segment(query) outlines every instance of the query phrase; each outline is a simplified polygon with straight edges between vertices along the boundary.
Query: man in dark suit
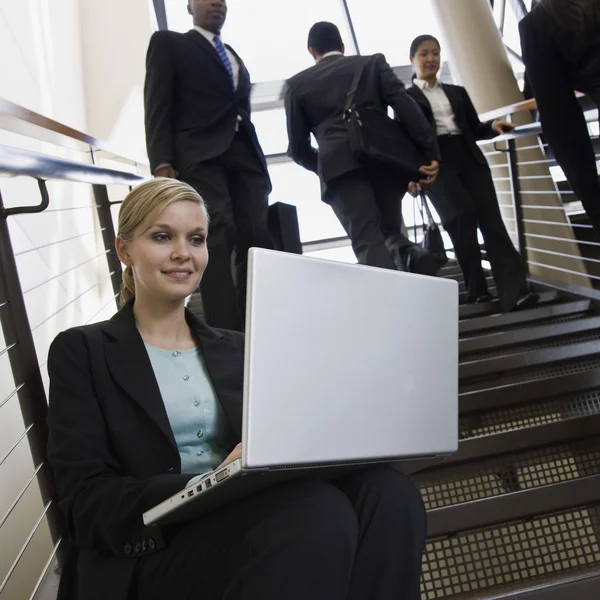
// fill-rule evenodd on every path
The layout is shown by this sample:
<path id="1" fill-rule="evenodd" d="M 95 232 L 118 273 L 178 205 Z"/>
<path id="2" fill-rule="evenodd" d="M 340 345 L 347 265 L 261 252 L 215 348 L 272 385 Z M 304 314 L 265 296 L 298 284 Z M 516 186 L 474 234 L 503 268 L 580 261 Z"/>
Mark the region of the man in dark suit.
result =
<path id="1" fill-rule="evenodd" d="M 581 201 L 594 228 L 600 234 L 600 184 L 598 178 L 596 151 L 590 137 L 585 117 L 573 91 L 584 92 L 600 109 L 600 11 L 597 2 L 547 0 L 532 10 L 519 24 L 520 35 L 523 58 L 532 92 L 535 97 L 544 135 L 576 196 Z"/>
<path id="2" fill-rule="evenodd" d="M 310 30 L 307 47 L 317 64 L 291 78 L 287 83 L 285 99 L 289 140 L 288 154 L 298 164 L 318 174 L 321 180 L 323 200 L 331 206 L 350 238 L 358 263 L 392 269 L 398 268 L 433 274 L 437 267 L 435 256 L 412 244 L 402 232 L 401 202 L 409 183 L 404 177 L 383 166 L 361 166 L 353 156 L 343 112 L 353 79 L 358 69 L 364 68 L 359 89 L 362 104 L 386 114 L 390 105 L 406 126 L 406 130 L 428 163 L 421 168 L 424 180 L 435 178 L 439 165 L 436 139 L 424 117 L 382 55 L 345 57 L 343 42 L 338 28 L 330 23 L 317 23 Z M 315 135 L 319 149 L 311 147 L 310 133 Z"/>
<path id="3" fill-rule="evenodd" d="M 168 31 L 157 32 L 151 38 L 147 58 L 147 71 L 145 87 L 145 114 L 147 146 L 151 169 L 154 176 L 177 177 L 195 187 L 207 202 L 211 219 L 209 242 L 210 262 L 201 284 L 202 299 L 206 322 L 213 326 L 237 330 L 243 329 L 246 282 L 247 254 L 250 247 L 272 247 L 267 227 L 268 196 L 271 186 L 265 159 L 250 118 L 250 76 L 240 57 L 229 46 L 225 46 L 220 36 L 227 14 L 226 0 L 189 0 L 188 11 L 193 17 L 194 29 L 184 34 Z M 236 283 L 231 270 L 232 254 L 235 247 Z"/>

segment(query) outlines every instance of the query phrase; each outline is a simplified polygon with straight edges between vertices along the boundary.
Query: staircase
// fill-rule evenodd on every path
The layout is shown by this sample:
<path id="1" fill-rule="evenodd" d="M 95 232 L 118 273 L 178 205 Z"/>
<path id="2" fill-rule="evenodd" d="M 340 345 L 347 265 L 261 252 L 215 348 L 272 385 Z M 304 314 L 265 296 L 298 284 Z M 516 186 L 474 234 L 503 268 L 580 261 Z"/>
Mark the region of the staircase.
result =
<path id="1" fill-rule="evenodd" d="M 414 475 L 428 509 L 429 529 L 422 583 L 422 600 L 458 599 L 565 600 L 600 599 L 600 302 L 540 287 L 540 302 L 536 309 L 501 315 L 497 303 L 460 306 L 460 445 L 458 453 L 434 464 Z M 442 276 L 462 281 L 460 269 L 453 265 L 444 268 Z"/>

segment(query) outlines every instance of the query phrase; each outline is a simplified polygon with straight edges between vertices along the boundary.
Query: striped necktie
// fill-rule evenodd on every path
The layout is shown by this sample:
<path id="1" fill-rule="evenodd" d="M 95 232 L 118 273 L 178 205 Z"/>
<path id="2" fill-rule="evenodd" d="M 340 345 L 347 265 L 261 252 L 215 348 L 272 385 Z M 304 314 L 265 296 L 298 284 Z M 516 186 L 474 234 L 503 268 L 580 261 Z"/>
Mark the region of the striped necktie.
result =
<path id="1" fill-rule="evenodd" d="M 231 80 L 232 86 L 235 92 L 235 82 L 234 78 L 233 69 L 225 48 L 224 44 L 219 36 L 215 35 L 213 39 L 214 44 L 218 54 L 228 73 Z"/>

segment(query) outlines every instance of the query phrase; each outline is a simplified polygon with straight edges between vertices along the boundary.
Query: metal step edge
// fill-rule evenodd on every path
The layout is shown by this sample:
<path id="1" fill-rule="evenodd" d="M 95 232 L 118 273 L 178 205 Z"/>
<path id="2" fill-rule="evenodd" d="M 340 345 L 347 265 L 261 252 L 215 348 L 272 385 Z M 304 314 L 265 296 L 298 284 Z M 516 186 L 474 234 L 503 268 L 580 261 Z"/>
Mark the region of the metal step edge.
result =
<path id="1" fill-rule="evenodd" d="M 489 377 L 512 371 L 522 370 L 533 367 L 538 367 L 575 359 L 596 355 L 600 353 L 600 340 L 593 340 L 556 347 L 529 351 L 501 357 L 495 357 L 459 364 L 459 380 L 463 383 L 469 379 Z"/>
<path id="2" fill-rule="evenodd" d="M 427 511 L 428 519 L 428 538 L 435 538 L 498 525 L 532 517 L 576 508 L 600 502 L 600 474 L 511 493 L 489 498 L 481 499 Z"/>
<path id="3" fill-rule="evenodd" d="M 498 300 L 495 300 L 489 303 L 486 303 L 460 306 L 459 313 L 461 319 L 469 319 L 493 316 L 500 313 L 500 308 Z M 556 301 L 560 294 L 555 290 L 541 291 L 538 307 L 547 303 Z"/>
<path id="4" fill-rule="evenodd" d="M 474 391 L 464 392 L 459 395 L 459 408 L 461 416 L 479 412 L 503 408 L 537 400 L 544 400 L 595 389 L 600 387 L 600 368 L 580 373 L 575 373 L 548 378 L 505 385 Z"/>
<path id="5" fill-rule="evenodd" d="M 551 323 L 513 330 L 502 331 L 462 340 L 459 343 L 459 350 L 460 354 L 474 353 L 489 350 L 505 348 L 537 341 L 554 339 L 571 334 L 579 333 L 600 328 L 600 316 L 590 316 L 579 320 L 560 323 Z"/>
<path id="6" fill-rule="evenodd" d="M 459 331 L 460 335 L 482 331 L 498 329 L 560 316 L 564 316 L 579 313 L 584 313 L 590 311 L 591 301 L 588 299 L 581 299 L 572 301 L 553 304 L 544 303 L 543 305 L 539 305 L 532 309 L 507 313 L 500 313 L 472 318 L 459 322 Z"/>
<path id="7" fill-rule="evenodd" d="M 452 596 L 456 600 L 501 600 L 567 600 L 575 598 L 579 600 L 598 600 L 600 596 L 600 569 L 592 568 L 583 574 L 578 573 L 569 576 L 565 574 L 543 577 L 523 585 L 510 586 L 510 591 L 500 592 L 494 592 L 494 588 L 490 588 L 484 595 L 479 594 L 475 596 L 471 593 Z"/>
<path id="8" fill-rule="evenodd" d="M 491 458 L 511 454 L 516 454 L 534 449 L 592 437 L 596 436 L 600 430 L 600 414 L 594 414 L 579 417 L 571 418 L 551 423 L 518 429 L 466 439 L 459 442 L 459 450 L 454 454 L 441 458 L 436 466 L 428 470 L 432 474 L 439 471 L 443 472 L 445 467 L 454 466 L 462 463 L 487 460 Z"/>

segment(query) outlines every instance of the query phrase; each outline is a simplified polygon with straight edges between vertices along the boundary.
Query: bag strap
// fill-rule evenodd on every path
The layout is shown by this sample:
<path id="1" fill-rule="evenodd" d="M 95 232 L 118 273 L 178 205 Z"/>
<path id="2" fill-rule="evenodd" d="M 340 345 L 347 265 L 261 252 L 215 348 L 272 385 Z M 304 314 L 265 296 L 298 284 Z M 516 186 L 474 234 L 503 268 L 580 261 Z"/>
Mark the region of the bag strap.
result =
<path id="1" fill-rule="evenodd" d="M 428 223 L 429 221 L 429 226 L 433 226 L 435 225 L 435 221 L 428 203 L 426 194 L 422 189 L 420 193 L 422 205 L 427 215 Z"/>
<path id="2" fill-rule="evenodd" d="M 346 103 L 344 109 L 344 115 L 349 111 L 354 104 L 355 97 L 358 90 L 359 83 L 369 61 L 370 60 L 365 60 L 360 66 L 356 72 L 353 78 L 350 89 L 347 94 L 347 98 Z"/>

